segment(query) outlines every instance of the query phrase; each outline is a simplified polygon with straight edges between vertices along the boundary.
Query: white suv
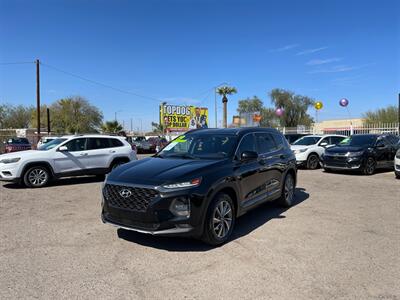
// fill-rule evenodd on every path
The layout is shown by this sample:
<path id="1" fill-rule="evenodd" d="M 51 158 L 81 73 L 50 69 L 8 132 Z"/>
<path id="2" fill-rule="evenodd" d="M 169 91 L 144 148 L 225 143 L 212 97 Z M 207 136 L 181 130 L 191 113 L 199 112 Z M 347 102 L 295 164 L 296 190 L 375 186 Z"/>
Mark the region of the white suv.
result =
<path id="1" fill-rule="evenodd" d="M 296 157 L 297 164 L 302 165 L 310 169 L 314 169 L 318 168 L 321 159 L 321 155 L 325 152 L 325 148 L 333 146 L 341 142 L 347 136 L 339 135 L 307 135 L 295 141 L 291 146 L 291 148 Z"/>
<path id="2" fill-rule="evenodd" d="M 0 180 L 22 183 L 29 187 L 40 187 L 44 186 L 52 179 L 69 176 L 90 175 L 99 175 L 108 173 L 109 171 L 122 164 L 137 159 L 136 153 L 124 137 L 99 135 L 81 135 L 79 136 L 64 136 L 51 141 L 43 145 L 37 150 L 32 150 L 0 155 Z"/>

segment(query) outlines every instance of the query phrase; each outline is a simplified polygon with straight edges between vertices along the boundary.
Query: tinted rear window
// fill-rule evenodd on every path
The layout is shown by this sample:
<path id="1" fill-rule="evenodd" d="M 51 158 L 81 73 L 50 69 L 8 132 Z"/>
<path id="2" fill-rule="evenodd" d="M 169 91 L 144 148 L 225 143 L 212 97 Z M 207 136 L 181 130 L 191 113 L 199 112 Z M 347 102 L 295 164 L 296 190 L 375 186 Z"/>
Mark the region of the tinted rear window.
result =
<path id="1" fill-rule="evenodd" d="M 109 148 L 110 146 L 110 144 L 109 139 L 105 138 L 89 138 L 88 141 L 88 145 L 87 149 L 90 150 L 100 149 Z"/>
<path id="2" fill-rule="evenodd" d="M 12 144 L 30 144 L 28 140 L 25 138 L 12 138 L 8 140 L 7 143 Z"/>
<path id="3" fill-rule="evenodd" d="M 111 145 L 111 147 L 119 147 L 123 146 L 123 143 L 118 139 L 110 139 Z"/>

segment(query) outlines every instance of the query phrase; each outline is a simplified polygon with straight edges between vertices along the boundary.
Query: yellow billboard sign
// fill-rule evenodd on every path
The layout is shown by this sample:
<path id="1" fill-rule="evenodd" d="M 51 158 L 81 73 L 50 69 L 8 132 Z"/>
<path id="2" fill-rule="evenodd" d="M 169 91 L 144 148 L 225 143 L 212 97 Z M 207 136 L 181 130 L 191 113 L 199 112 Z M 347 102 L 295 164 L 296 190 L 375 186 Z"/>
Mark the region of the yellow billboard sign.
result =
<path id="1" fill-rule="evenodd" d="M 191 129 L 208 128 L 208 108 L 202 107 L 178 105 L 172 105 L 166 104 L 160 106 L 160 124 L 162 124 L 167 131 L 172 132 L 178 132 L 187 131 Z"/>

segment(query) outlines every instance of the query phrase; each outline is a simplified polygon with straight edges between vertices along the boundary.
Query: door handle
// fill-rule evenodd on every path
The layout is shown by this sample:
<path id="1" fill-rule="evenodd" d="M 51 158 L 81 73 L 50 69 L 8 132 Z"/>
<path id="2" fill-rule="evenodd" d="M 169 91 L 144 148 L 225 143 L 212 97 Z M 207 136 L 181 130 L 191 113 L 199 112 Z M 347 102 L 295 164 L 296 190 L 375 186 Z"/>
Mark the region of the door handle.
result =
<path id="1" fill-rule="evenodd" d="M 81 153 L 80 156 L 87 156 L 89 154 L 87 153 Z"/>
<path id="2" fill-rule="evenodd" d="M 108 151 L 111 153 L 115 153 L 117 151 L 113 150 Z"/>
<path id="3" fill-rule="evenodd" d="M 282 154 L 278 157 L 280 157 L 280 159 L 285 159 L 288 157 L 286 155 Z"/>

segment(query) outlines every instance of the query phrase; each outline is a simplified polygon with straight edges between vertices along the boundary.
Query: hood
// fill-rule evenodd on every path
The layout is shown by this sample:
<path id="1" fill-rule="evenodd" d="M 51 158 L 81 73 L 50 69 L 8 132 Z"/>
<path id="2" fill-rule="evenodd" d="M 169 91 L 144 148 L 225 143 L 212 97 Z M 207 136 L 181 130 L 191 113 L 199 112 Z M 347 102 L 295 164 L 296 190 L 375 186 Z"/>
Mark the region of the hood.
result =
<path id="1" fill-rule="evenodd" d="M 8 153 L 2 154 L 0 155 L 0 159 L 11 158 L 16 157 L 20 157 L 22 158 L 27 155 L 31 155 L 35 153 L 36 153 L 40 152 L 36 150 L 22 150 L 24 151 L 19 151 Z"/>
<path id="2" fill-rule="evenodd" d="M 291 145 L 290 147 L 292 151 L 297 150 L 306 149 L 314 145 L 307 146 L 301 145 Z"/>
<path id="3" fill-rule="evenodd" d="M 218 164 L 223 164 L 226 160 L 199 160 L 151 157 L 125 164 L 111 172 L 108 177 L 107 180 L 119 182 L 133 183 L 147 185 L 156 185 L 168 182 L 175 182 L 202 176 L 210 166 L 214 166 Z"/>
<path id="4" fill-rule="evenodd" d="M 342 153 L 353 152 L 357 152 L 362 151 L 368 149 L 364 147 L 345 146 L 333 146 L 335 147 L 331 147 L 327 149 L 326 148 L 326 152 L 333 153 Z"/>

